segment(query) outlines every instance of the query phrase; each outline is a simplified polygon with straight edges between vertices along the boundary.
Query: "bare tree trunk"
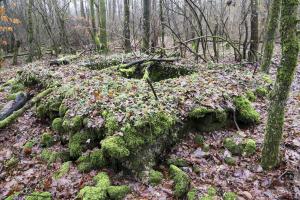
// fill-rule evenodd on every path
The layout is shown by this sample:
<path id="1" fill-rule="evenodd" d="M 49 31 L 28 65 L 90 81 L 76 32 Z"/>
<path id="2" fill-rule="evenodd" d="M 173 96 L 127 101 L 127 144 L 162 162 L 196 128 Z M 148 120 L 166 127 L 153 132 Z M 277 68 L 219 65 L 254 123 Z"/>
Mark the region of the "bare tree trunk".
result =
<path id="1" fill-rule="evenodd" d="M 84 4 L 83 0 L 80 0 L 80 8 L 81 16 L 82 18 L 86 18 L 85 10 L 84 5 Z"/>
<path id="2" fill-rule="evenodd" d="M 272 169 L 278 165 L 280 161 L 279 154 L 284 122 L 284 111 L 287 101 L 289 95 L 289 91 L 293 80 L 296 69 L 299 51 L 299 39 L 297 36 L 297 9 L 299 4 L 299 0 L 283 0 L 282 7 L 281 24 L 282 28 L 281 33 L 282 50 L 281 67 L 278 68 L 276 82 L 270 98 L 271 102 L 269 108 L 268 119 L 265 131 L 264 148 L 263 146 L 262 159 L 261 164 L 264 169 Z"/>
<path id="3" fill-rule="evenodd" d="M 151 0 L 143 0 L 143 39 L 142 50 L 143 52 L 147 52 L 149 50 L 150 44 L 149 46 L 150 40 L 150 24 L 151 6 Z"/>
<path id="4" fill-rule="evenodd" d="M 162 48 L 165 48 L 165 29 L 164 25 L 165 21 L 164 17 L 163 4 L 163 0 L 160 0 L 159 2 L 160 10 L 160 14 L 161 30 L 161 42 Z"/>
<path id="5" fill-rule="evenodd" d="M 77 4 L 77 0 L 73 0 L 74 7 L 76 16 L 78 16 L 78 11 Z"/>
<path id="6" fill-rule="evenodd" d="M 28 54 L 27 62 L 31 62 L 33 61 L 34 53 L 34 38 L 33 33 L 34 35 L 33 30 L 33 19 L 32 14 L 34 2 L 34 0 L 29 0 L 27 13 L 28 15 L 28 25 L 27 29 L 28 35 L 29 51 L 29 56 Z"/>
<path id="7" fill-rule="evenodd" d="M 250 49 L 248 53 L 248 60 L 251 62 L 255 62 L 259 59 L 257 59 L 257 55 L 259 43 L 258 23 L 258 0 L 251 0 L 251 34 Z"/>
<path id="8" fill-rule="evenodd" d="M 124 48 L 126 53 L 130 52 L 131 50 L 130 33 L 130 13 L 129 0 L 124 0 L 124 28 L 123 32 L 124 30 L 123 36 L 124 34 Z"/>

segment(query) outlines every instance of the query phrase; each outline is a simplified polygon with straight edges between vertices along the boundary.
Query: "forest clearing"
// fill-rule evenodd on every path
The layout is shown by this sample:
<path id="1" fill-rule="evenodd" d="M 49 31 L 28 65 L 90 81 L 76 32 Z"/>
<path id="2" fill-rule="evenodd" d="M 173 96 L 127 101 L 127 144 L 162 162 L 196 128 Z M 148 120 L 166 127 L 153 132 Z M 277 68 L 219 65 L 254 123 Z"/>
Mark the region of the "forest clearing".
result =
<path id="1" fill-rule="evenodd" d="M 67 199 L 100 200 L 120 199 L 159 200 L 169 199 L 200 200 L 300 199 L 300 82 L 299 53 L 299 0 L 273 0 L 261 2 L 257 0 L 219 1 L 175 0 L 111 0 L 62 0 L 40 1 L 0 0 L 0 199 L 12 200 L 17 199 L 34 200 Z"/>

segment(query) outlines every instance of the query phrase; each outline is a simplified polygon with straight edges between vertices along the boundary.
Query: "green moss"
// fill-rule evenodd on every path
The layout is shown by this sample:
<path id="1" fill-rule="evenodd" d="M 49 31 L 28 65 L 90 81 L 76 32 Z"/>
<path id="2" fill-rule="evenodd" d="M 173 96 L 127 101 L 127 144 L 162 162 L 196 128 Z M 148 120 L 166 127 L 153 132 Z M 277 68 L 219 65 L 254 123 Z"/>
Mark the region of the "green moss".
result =
<path id="1" fill-rule="evenodd" d="M 30 140 L 28 141 L 24 144 L 23 148 L 30 148 L 30 149 L 34 146 L 35 142 L 34 140 Z"/>
<path id="2" fill-rule="evenodd" d="M 98 187 L 105 188 L 105 189 L 111 185 L 110 179 L 107 173 L 103 172 L 101 172 L 97 174 L 93 179 L 96 183 L 96 187 Z"/>
<path id="3" fill-rule="evenodd" d="M 249 91 L 246 92 L 246 97 L 249 101 L 254 102 L 256 101 L 256 97 L 254 93 L 254 92 L 249 90 Z"/>
<path id="4" fill-rule="evenodd" d="M 117 119 L 112 115 L 110 115 L 106 117 L 105 122 L 105 128 L 106 128 L 109 135 L 111 135 L 116 131 L 117 131 L 119 127 Z"/>
<path id="5" fill-rule="evenodd" d="M 119 70 L 123 76 L 129 78 L 134 77 L 136 71 L 136 67 L 134 66 L 127 69 L 128 68 L 119 68 Z"/>
<path id="6" fill-rule="evenodd" d="M 197 145 L 199 146 L 203 146 L 205 141 L 204 136 L 199 134 L 197 135 L 196 135 L 194 140 Z"/>
<path id="7" fill-rule="evenodd" d="M 86 186 L 85 187 L 81 189 L 78 195 L 78 199 L 79 198 L 83 200 L 108 200 L 107 193 L 104 189 L 98 187 Z"/>
<path id="8" fill-rule="evenodd" d="M 31 193 L 32 194 L 26 196 L 25 199 L 26 200 L 51 200 L 51 193 L 47 192 L 35 192 Z"/>
<path id="9" fill-rule="evenodd" d="M 211 186 L 210 186 L 207 191 L 207 193 L 208 195 L 213 197 L 214 196 L 218 193 L 217 192 L 215 188 Z"/>
<path id="10" fill-rule="evenodd" d="M 25 86 L 23 84 L 19 83 L 16 83 L 12 85 L 11 89 L 11 93 L 17 93 L 17 92 L 25 90 Z"/>
<path id="11" fill-rule="evenodd" d="M 225 192 L 223 196 L 223 200 L 236 200 L 237 199 L 237 195 L 233 192 Z"/>
<path id="12" fill-rule="evenodd" d="M 174 181 L 173 190 L 174 188 L 174 195 L 177 197 L 182 197 L 188 192 L 190 183 L 190 180 L 187 174 L 180 169 L 174 165 L 170 165 L 170 171 L 171 177 Z"/>
<path id="13" fill-rule="evenodd" d="M 109 186 L 107 189 L 108 194 L 110 198 L 110 199 L 115 200 L 120 200 L 124 199 L 127 194 L 130 193 L 131 190 L 129 186 L 125 186 L 126 185 L 122 186 Z"/>
<path id="14" fill-rule="evenodd" d="M 140 134 L 137 129 L 133 126 L 130 124 L 128 123 L 120 130 L 125 133 L 123 137 L 124 140 L 128 149 L 130 150 L 134 150 L 138 147 L 145 144 L 146 140 L 145 138 L 146 134 L 145 133 L 144 137 L 140 135 Z"/>
<path id="15" fill-rule="evenodd" d="M 41 145 L 44 147 L 49 147 L 53 145 L 54 143 L 54 139 L 52 134 L 48 133 L 43 133 L 41 137 Z"/>
<path id="16" fill-rule="evenodd" d="M 70 153 L 70 156 L 75 159 L 79 157 L 83 152 L 85 149 L 86 141 L 89 139 L 91 139 L 90 134 L 89 134 L 86 132 L 78 132 L 74 134 L 71 134 L 69 140 L 69 145 L 68 145 Z"/>
<path id="17" fill-rule="evenodd" d="M 130 153 L 128 149 L 126 148 L 125 143 L 125 142 L 122 137 L 116 136 L 110 136 L 101 141 L 101 146 L 105 154 L 106 152 L 110 157 L 118 159 L 121 159 L 126 157 L 129 156 Z"/>
<path id="18" fill-rule="evenodd" d="M 41 104 L 37 106 L 36 109 L 36 113 L 39 118 L 43 119 L 47 117 L 48 113 L 48 109 L 46 105 L 42 104 Z"/>
<path id="19" fill-rule="evenodd" d="M 256 142 L 252 139 L 247 139 L 245 143 L 244 152 L 247 156 L 253 155 L 256 151 Z"/>
<path id="20" fill-rule="evenodd" d="M 259 97 L 263 97 L 267 96 L 269 92 L 268 91 L 266 88 L 261 86 L 262 87 L 258 87 L 255 91 L 256 95 Z"/>
<path id="21" fill-rule="evenodd" d="M 24 93 L 20 91 L 16 93 L 9 94 L 7 97 L 8 100 L 15 100 L 18 95 L 24 94 Z"/>
<path id="22" fill-rule="evenodd" d="M 233 155 L 242 155 L 243 151 L 244 148 L 242 144 L 237 144 L 234 140 L 233 138 L 225 138 L 224 142 L 223 143 L 224 147 L 230 151 Z"/>
<path id="23" fill-rule="evenodd" d="M 225 163 L 229 165 L 234 166 L 236 165 L 236 158 L 228 156 L 224 158 Z"/>
<path id="24" fill-rule="evenodd" d="M 257 123 L 259 122 L 260 115 L 259 114 L 252 106 L 250 101 L 245 97 L 243 96 L 239 96 L 234 99 L 234 104 L 236 108 L 237 112 L 237 117 L 238 121 L 244 123 L 244 124 Z"/>
<path id="25" fill-rule="evenodd" d="M 61 118 L 55 118 L 52 123 L 52 128 L 54 131 L 62 133 L 64 131 L 63 126 L 63 119 Z"/>
<path id="26" fill-rule="evenodd" d="M 12 157 L 8 160 L 5 162 L 5 167 L 9 169 L 12 168 L 16 167 L 18 165 L 19 161 L 20 160 L 16 157 L 14 156 Z"/>
<path id="27" fill-rule="evenodd" d="M 185 159 L 181 158 L 171 158 L 167 160 L 167 164 L 170 165 L 174 165 L 178 167 L 185 167 L 189 166 L 189 164 Z"/>
<path id="28" fill-rule="evenodd" d="M 201 108 L 197 108 L 193 110 L 189 113 L 189 117 L 197 119 L 202 118 L 206 116 L 206 114 L 212 113 L 213 111 L 214 110 L 203 107 L 199 107 Z"/>
<path id="29" fill-rule="evenodd" d="M 272 84 L 273 82 L 270 76 L 271 75 L 265 74 L 262 76 L 263 81 L 267 84 Z"/>
<path id="30" fill-rule="evenodd" d="M 7 200 L 13 200 L 18 199 L 18 197 L 20 193 L 21 192 L 17 192 L 11 195 L 4 199 Z"/>
<path id="31" fill-rule="evenodd" d="M 53 177 L 55 178 L 53 179 L 58 179 L 62 177 L 69 172 L 70 167 L 71 163 L 72 162 L 66 162 L 64 163 L 63 163 L 59 170 L 55 172 Z"/>
<path id="32" fill-rule="evenodd" d="M 83 117 L 79 116 L 76 116 L 74 117 L 69 120 L 64 120 L 63 125 L 62 125 L 64 129 L 64 130 L 68 130 L 72 132 L 80 131 L 82 129 L 83 125 Z"/>
<path id="33" fill-rule="evenodd" d="M 59 113 L 60 117 L 64 117 L 68 109 L 68 108 L 62 103 L 59 108 Z"/>
<path id="34" fill-rule="evenodd" d="M 41 159 L 48 162 L 48 163 L 52 163 L 56 161 L 59 156 L 59 154 L 57 152 L 53 151 L 53 152 L 47 149 L 44 149 L 41 154 Z"/>
<path id="35" fill-rule="evenodd" d="M 195 188 L 191 190 L 187 193 L 187 200 L 196 200 L 197 198 L 197 191 Z"/>
<path id="36" fill-rule="evenodd" d="M 150 170 L 149 175 L 149 183 L 154 186 L 159 185 L 163 178 L 163 174 L 161 172 L 154 170 Z"/>
<path id="37" fill-rule="evenodd" d="M 96 150 L 95 150 L 86 155 L 81 156 L 77 161 L 79 163 L 78 166 L 78 170 L 81 172 L 87 172 L 93 169 L 96 169 L 101 168 L 107 165 L 106 159 L 104 158 L 102 150 L 98 149 Z"/>

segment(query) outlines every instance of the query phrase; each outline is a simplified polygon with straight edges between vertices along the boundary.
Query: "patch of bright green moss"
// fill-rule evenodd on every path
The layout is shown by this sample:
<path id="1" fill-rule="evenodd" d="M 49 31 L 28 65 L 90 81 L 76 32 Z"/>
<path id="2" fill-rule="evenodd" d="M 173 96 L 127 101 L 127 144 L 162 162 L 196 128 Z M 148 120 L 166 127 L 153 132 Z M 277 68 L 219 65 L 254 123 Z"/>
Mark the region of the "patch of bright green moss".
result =
<path id="1" fill-rule="evenodd" d="M 26 200 L 51 200 L 51 193 L 47 192 L 35 192 L 31 193 L 32 194 L 26 196 L 25 199 Z"/>
<path id="2" fill-rule="evenodd" d="M 68 145 L 70 153 L 70 156 L 75 159 L 81 156 L 81 155 L 86 148 L 87 140 L 93 140 L 92 135 L 87 132 L 78 132 L 74 134 L 71 134 L 69 140 L 69 145 Z"/>
<path id="3" fill-rule="evenodd" d="M 35 142 L 34 140 L 30 140 L 26 142 L 23 147 L 26 148 L 30 148 L 30 149 L 34 146 Z"/>
<path id="4" fill-rule="evenodd" d="M 245 143 L 244 152 L 247 156 L 253 155 L 256 151 L 256 144 L 255 140 L 251 139 L 247 139 Z"/>
<path id="5" fill-rule="evenodd" d="M 18 197 L 20 193 L 21 192 L 17 192 L 11 195 L 4 199 L 7 200 L 13 200 L 18 199 Z"/>
<path id="6" fill-rule="evenodd" d="M 55 118 L 52 123 L 52 129 L 55 131 L 62 133 L 64 131 L 63 126 L 63 119 L 61 118 Z"/>
<path id="7" fill-rule="evenodd" d="M 19 159 L 17 157 L 13 156 L 11 158 L 5 162 L 5 167 L 8 168 L 12 168 L 17 166 L 19 162 Z"/>
<path id="8" fill-rule="evenodd" d="M 215 199 L 215 197 L 217 193 L 216 189 L 214 187 L 210 186 L 207 191 L 207 194 L 206 194 L 199 199 L 202 200 L 211 200 Z"/>
<path id="9" fill-rule="evenodd" d="M 272 84 L 273 82 L 270 76 L 271 75 L 265 74 L 262 76 L 263 81 L 268 84 Z"/>
<path id="10" fill-rule="evenodd" d="M 174 188 L 174 195 L 179 198 L 180 197 L 184 197 L 185 195 L 189 190 L 190 180 L 187 174 L 180 169 L 174 165 L 170 165 L 170 171 L 171 177 L 174 181 L 173 190 Z"/>
<path id="11" fill-rule="evenodd" d="M 107 163 L 106 159 L 105 159 L 103 154 L 102 149 L 98 149 L 88 153 L 90 154 L 80 156 L 78 160 L 77 159 L 78 165 L 78 170 L 81 172 L 87 172 L 93 169 L 98 169 L 103 167 L 107 165 Z"/>
<path id="12" fill-rule="evenodd" d="M 236 108 L 237 112 L 237 120 L 245 124 L 258 123 L 260 118 L 260 116 L 258 112 L 252 107 L 251 103 L 247 98 L 243 96 L 239 96 L 234 99 L 234 104 Z"/>
<path id="13" fill-rule="evenodd" d="M 77 116 L 73 117 L 74 118 L 64 120 L 63 125 L 62 125 L 65 131 L 66 130 L 73 132 L 80 131 L 83 126 L 83 117 L 79 116 Z"/>
<path id="14" fill-rule="evenodd" d="M 66 112 L 67 112 L 68 108 L 62 103 L 59 108 L 59 113 L 60 117 L 64 117 Z"/>
<path id="15" fill-rule="evenodd" d="M 256 101 L 256 97 L 254 93 L 254 92 L 249 90 L 249 91 L 246 92 L 246 97 L 249 101 L 254 102 Z"/>
<path id="16" fill-rule="evenodd" d="M 267 96 L 269 92 L 268 91 L 266 88 L 261 86 L 262 87 L 258 87 L 255 91 L 256 95 L 259 97 L 263 97 Z"/>
<path id="17" fill-rule="evenodd" d="M 163 178 L 163 174 L 161 172 L 154 170 L 150 170 L 149 175 L 149 183 L 154 186 L 159 185 Z"/>
<path id="18" fill-rule="evenodd" d="M 187 200 L 196 200 L 197 198 L 197 191 L 195 188 L 191 190 L 187 193 Z"/>
<path id="19" fill-rule="evenodd" d="M 47 117 L 48 111 L 47 106 L 43 104 L 38 104 L 40 105 L 37 105 L 36 109 L 36 113 L 39 118 L 43 119 Z"/>
<path id="20" fill-rule="evenodd" d="M 17 96 L 23 94 L 23 92 L 19 91 L 20 92 L 13 93 L 8 95 L 7 98 L 9 100 L 15 100 Z"/>
<path id="21" fill-rule="evenodd" d="M 107 192 L 110 199 L 115 200 L 120 200 L 124 199 L 127 194 L 130 193 L 131 190 L 129 186 L 124 185 L 122 186 L 110 186 L 107 188 Z"/>
<path id="22" fill-rule="evenodd" d="M 44 147 L 49 147 L 53 145 L 54 143 L 54 139 L 52 134 L 48 133 L 43 133 L 41 137 L 41 145 Z"/>
<path id="23" fill-rule="evenodd" d="M 225 192 L 223 196 L 223 200 L 236 200 L 237 199 L 237 195 L 233 192 Z"/>
<path id="24" fill-rule="evenodd" d="M 58 179 L 62 177 L 69 172 L 70 167 L 71 163 L 70 161 L 68 162 L 63 163 L 59 170 L 54 173 L 54 179 Z"/>
<path id="25" fill-rule="evenodd" d="M 104 152 L 105 153 L 106 153 L 111 157 L 117 159 L 121 159 L 126 157 L 129 156 L 130 153 L 128 149 L 126 148 L 125 143 L 125 142 L 122 137 L 116 136 L 110 136 L 101 141 L 101 146 Z"/>
<path id="26" fill-rule="evenodd" d="M 16 83 L 12 85 L 11 89 L 11 93 L 17 93 L 17 92 L 25 90 L 25 86 L 23 84 L 19 83 Z"/>
<path id="27" fill-rule="evenodd" d="M 224 142 L 223 143 L 224 147 L 230 151 L 233 155 L 242 155 L 243 151 L 243 145 L 241 144 L 237 144 L 234 140 L 233 138 L 225 138 Z"/>
<path id="28" fill-rule="evenodd" d="M 105 120 L 105 128 L 106 128 L 109 135 L 111 135 L 116 131 L 117 131 L 119 127 L 117 119 L 112 115 L 110 115 L 106 117 Z"/>

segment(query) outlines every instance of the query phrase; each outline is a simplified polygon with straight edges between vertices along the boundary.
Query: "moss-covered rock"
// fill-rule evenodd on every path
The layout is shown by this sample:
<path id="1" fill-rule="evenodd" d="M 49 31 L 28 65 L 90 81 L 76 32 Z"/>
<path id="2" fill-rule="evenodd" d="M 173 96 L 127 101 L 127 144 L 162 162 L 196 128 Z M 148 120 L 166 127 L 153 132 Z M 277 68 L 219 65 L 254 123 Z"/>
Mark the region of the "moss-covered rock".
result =
<path id="1" fill-rule="evenodd" d="M 161 172 L 154 170 L 150 170 L 149 175 L 149 182 L 151 185 L 155 186 L 159 184 L 160 184 L 163 178 L 163 174 Z"/>
<path id="2" fill-rule="evenodd" d="M 236 200 L 237 199 L 237 195 L 233 192 L 225 192 L 223 196 L 223 200 Z"/>
<path id="3" fill-rule="evenodd" d="M 98 169 L 103 167 L 107 165 L 107 162 L 103 154 L 102 149 L 97 149 L 85 155 L 80 156 L 78 160 L 77 159 L 78 165 L 78 170 L 81 172 L 87 172 L 93 169 Z"/>
<path id="4" fill-rule="evenodd" d="M 224 142 L 223 143 L 224 147 L 230 151 L 233 155 L 242 155 L 243 151 L 244 148 L 242 144 L 239 144 L 235 142 L 233 138 L 225 138 Z"/>
<path id="5" fill-rule="evenodd" d="M 215 187 L 211 186 L 207 189 L 207 194 L 212 197 L 216 195 L 217 193 L 217 189 L 216 191 Z"/>
<path id="6" fill-rule="evenodd" d="M 243 96 L 239 96 L 234 99 L 234 104 L 236 108 L 237 112 L 237 120 L 242 123 L 245 124 L 258 123 L 260 118 L 260 116 L 258 112 L 252 107 L 251 103 L 247 98 Z"/>
<path id="7" fill-rule="evenodd" d="M 7 200 L 14 200 L 18 199 L 18 198 L 20 194 L 20 192 L 17 192 L 11 195 L 4 199 Z"/>
<path id="8" fill-rule="evenodd" d="M 38 117 L 42 119 L 46 118 L 48 114 L 48 110 L 46 105 L 42 104 L 40 104 L 36 106 L 36 113 Z"/>
<path id="9" fill-rule="evenodd" d="M 25 197 L 25 200 L 51 200 L 51 193 L 47 192 L 34 192 L 30 194 Z"/>
<path id="10" fill-rule="evenodd" d="M 78 132 L 74 134 L 70 134 L 69 143 L 68 147 L 69 147 L 70 156 L 74 159 L 76 159 L 81 156 L 81 155 L 87 148 L 87 142 L 89 139 L 91 143 L 94 139 L 95 139 L 93 134 L 88 133 L 90 132 L 83 131 L 82 132 Z"/>
<path id="11" fill-rule="evenodd" d="M 25 94 L 21 91 L 14 93 L 8 95 L 7 98 L 9 100 L 15 100 L 18 95 L 22 95 L 23 93 L 23 95 Z"/>
<path id="12" fill-rule="evenodd" d="M 116 131 L 117 131 L 119 127 L 117 119 L 112 115 L 108 115 L 107 117 L 106 115 L 105 122 L 105 128 L 106 128 L 108 133 L 106 134 L 111 135 Z"/>
<path id="13" fill-rule="evenodd" d="M 187 195 L 187 200 L 196 200 L 197 198 L 197 190 L 194 188 L 188 192 Z"/>
<path id="14" fill-rule="evenodd" d="M 130 151 L 126 148 L 125 143 L 125 142 L 122 137 L 118 136 L 110 136 L 101 141 L 101 146 L 105 154 L 106 152 L 109 156 L 113 158 L 120 159 L 124 158 L 130 155 Z"/>
<path id="15" fill-rule="evenodd" d="M 41 145 L 44 147 L 49 147 L 53 145 L 54 143 L 54 139 L 52 134 L 50 133 L 43 133 L 41 137 Z"/>
<path id="16" fill-rule="evenodd" d="M 190 182 L 190 180 L 187 174 L 180 169 L 174 165 L 170 165 L 170 171 L 171 177 L 174 181 L 173 190 L 174 188 L 174 195 L 179 198 L 179 197 L 183 197 L 189 190 Z"/>
<path id="17" fill-rule="evenodd" d="M 55 172 L 53 176 L 55 178 L 53 179 L 58 179 L 62 177 L 69 172 L 70 167 L 71 163 L 70 161 L 68 162 L 66 162 L 62 164 L 59 170 Z"/>
<path id="18" fill-rule="evenodd" d="M 124 186 L 110 186 L 107 188 L 107 192 L 110 199 L 115 200 L 120 200 L 124 199 L 127 194 L 130 193 L 131 190 L 129 186 L 122 185 Z"/>
<path id="19" fill-rule="evenodd" d="M 59 115 L 60 117 L 64 117 L 68 109 L 63 103 L 62 103 L 59 108 Z"/>
<path id="20" fill-rule="evenodd" d="M 52 123 L 52 129 L 57 132 L 62 133 L 64 131 L 63 126 L 63 119 L 61 118 L 55 118 Z"/>
<path id="21" fill-rule="evenodd" d="M 16 83 L 12 85 L 11 89 L 11 93 L 16 93 L 20 91 L 24 91 L 25 90 L 25 86 L 21 83 Z"/>
<path id="22" fill-rule="evenodd" d="M 59 154 L 57 152 L 48 150 L 49 149 L 44 149 L 41 153 L 41 159 L 49 163 L 52 163 L 56 161 L 57 158 L 58 160 Z"/>
<path id="23" fill-rule="evenodd" d="M 256 144 L 255 140 L 251 139 L 247 139 L 244 146 L 245 146 L 243 152 L 244 150 L 244 154 L 248 156 L 253 155 L 256 151 Z"/>
<path id="24" fill-rule="evenodd" d="M 76 116 L 70 119 L 65 119 L 62 125 L 64 129 L 64 130 L 72 132 L 76 132 L 81 130 L 83 126 L 83 117 L 79 116 Z"/>
<path id="25" fill-rule="evenodd" d="M 97 174 L 93 179 L 96 183 L 96 187 L 106 188 L 110 186 L 111 184 L 110 178 L 109 178 L 108 174 L 104 172 L 101 172 Z"/>

